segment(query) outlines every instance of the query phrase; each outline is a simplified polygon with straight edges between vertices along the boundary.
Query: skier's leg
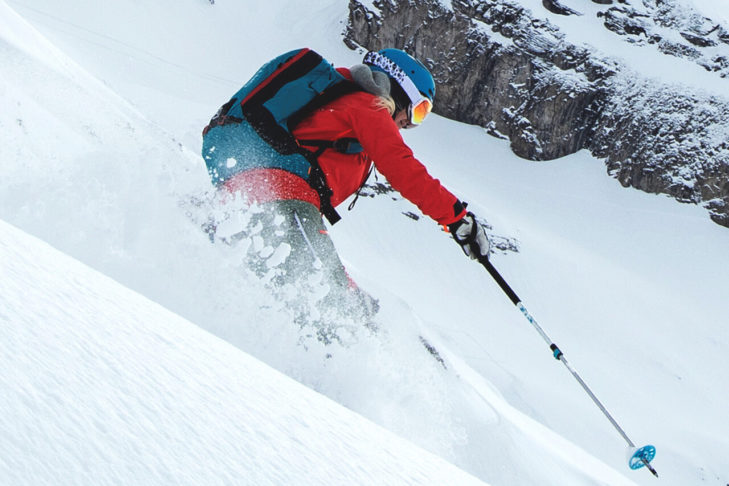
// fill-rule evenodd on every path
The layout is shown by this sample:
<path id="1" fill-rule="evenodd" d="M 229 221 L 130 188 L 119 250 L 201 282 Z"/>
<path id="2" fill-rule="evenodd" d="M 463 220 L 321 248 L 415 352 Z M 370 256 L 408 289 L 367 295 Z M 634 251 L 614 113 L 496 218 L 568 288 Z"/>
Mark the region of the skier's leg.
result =
<path id="1" fill-rule="evenodd" d="M 373 326 L 372 318 L 379 308 L 377 301 L 358 288 L 350 279 L 323 222 L 320 212 L 313 204 L 296 200 L 279 200 L 260 204 L 248 214 L 249 221 L 245 230 L 233 239 L 247 241 L 246 254 L 246 265 L 268 285 L 281 302 L 294 312 L 295 320 L 303 326 L 310 324 L 322 329 L 330 329 L 329 334 L 336 339 L 336 332 L 332 327 L 351 320 Z"/>
<path id="2" fill-rule="evenodd" d="M 251 265 L 261 277 L 265 275 L 274 288 L 281 288 L 289 284 L 295 286 L 297 291 L 318 293 L 319 309 L 330 314 L 335 311 L 341 315 L 350 315 L 355 318 L 369 320 L 377 311 L 379 306 L 375 300 L 359 289 L 349 277 L 323 222 L 322 217 L 318 209 L 310 203 L 296 200 L 280 200 L 262 205 L 264 210 L 257 218 L 253 218 L 251 227 L 260 229 L 258 235 L 263 241 L 265 251 L 249 253 L 253 258 Z M 311 287 L 319 285 L 319 291 L 314 291 Z"/>
<path id="3" fill-rule="evenodd" d="M 320 260 L 325 279 L 330 286 L 330 291 L 323 300 L 325 304 L 357 319 L 369 322 L 379 308 L 377 301 L 360 289 L 350 277 L 341 261 L 325 226 L 321 215 L 315 207 L 309 204 L 298 201 L 293 210 L 295 222 L 312 254 L 316 258 Z"/>

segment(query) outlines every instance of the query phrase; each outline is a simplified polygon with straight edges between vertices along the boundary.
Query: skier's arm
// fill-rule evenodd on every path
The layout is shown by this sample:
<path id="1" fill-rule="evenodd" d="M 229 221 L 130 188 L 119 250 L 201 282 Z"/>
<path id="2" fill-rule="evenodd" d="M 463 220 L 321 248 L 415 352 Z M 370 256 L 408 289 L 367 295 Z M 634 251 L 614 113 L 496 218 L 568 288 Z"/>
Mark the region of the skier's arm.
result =
<path id="1" fill-rule="evenodd" d="M 395 123 L 386 110 L 372 106 L 357 113 L 352 117 L 352 124 L 355 135 L 366 152 L 373 160 L 378 171 L 385 176 L 393 188 L 414 204 L 424 213 L 442 225 L 448 225 L 460 220 L 465 216 L 466 212 L 461 202 L 436 179 L 429 174 L 423 164 L 415 158 L 413 152 L 404 142 Z"/>

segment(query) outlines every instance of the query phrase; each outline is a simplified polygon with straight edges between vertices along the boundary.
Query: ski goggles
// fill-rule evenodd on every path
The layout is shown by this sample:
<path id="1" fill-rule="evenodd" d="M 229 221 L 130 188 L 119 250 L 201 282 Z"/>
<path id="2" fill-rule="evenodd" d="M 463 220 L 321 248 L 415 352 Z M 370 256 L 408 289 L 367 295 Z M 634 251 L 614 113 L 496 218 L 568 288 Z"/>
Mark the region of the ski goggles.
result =
<path id="1" fill-rule="evenodd" d="M 410 104 L 408 108 L 408 118 L 411 126 L 415 126 L 420 125 L 431 111 L 433 107 L 432 101 L 421 93 L 407 74 L 390 59 L 376 51 L 369 51 L 363 60 L 364 64 L 373 65 L 383 70 L 384 72 L 397 81 L 410 100 Z"/>
<path id="2" fill-rule="evenodd" d="M 408 111 L 409 119 L 410 123 L 417 126 L 421 124 L 432 109 L 432 103 L 427 97 L 423 97 L 416 102 L 411 103 Z"/>

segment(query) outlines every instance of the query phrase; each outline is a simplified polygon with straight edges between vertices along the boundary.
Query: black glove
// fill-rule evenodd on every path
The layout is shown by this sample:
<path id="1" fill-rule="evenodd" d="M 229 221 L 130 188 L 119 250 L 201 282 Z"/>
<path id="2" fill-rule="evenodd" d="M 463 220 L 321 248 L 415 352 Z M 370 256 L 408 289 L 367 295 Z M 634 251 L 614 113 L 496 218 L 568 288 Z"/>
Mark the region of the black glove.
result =
<path id="1" fill-rule="evenodd" d="M 473 213 L 468 212 L 462 219 L 451 224 L 448 227 L 455 240 L 461 247 L 465 254 L 472 259 L 477 260 L 484 258 L 488 259 L 490 248 L 490 244 L 484 226 L 477 221 Z"/>

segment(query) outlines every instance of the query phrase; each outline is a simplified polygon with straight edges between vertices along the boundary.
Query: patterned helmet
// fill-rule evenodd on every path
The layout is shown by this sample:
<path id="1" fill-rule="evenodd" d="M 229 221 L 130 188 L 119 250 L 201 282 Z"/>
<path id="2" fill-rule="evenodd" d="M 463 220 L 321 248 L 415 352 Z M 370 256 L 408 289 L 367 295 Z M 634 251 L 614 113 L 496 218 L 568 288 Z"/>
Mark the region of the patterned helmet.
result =
<path id="1" fill-rule="evenodd" d="M 389 48 L 378 51 L 371 51 L 366 54 L 363 63 L 370 66 L 374 70 L 383 72 L 391 78 L 391 94 L 396 103 L 398 110 L 407 109 L 411 126 L 420 125 L 432 108 L 435 91 L 434 79 L 429 71 L 422 63 L 405 52 L 398 49 Z"/>

